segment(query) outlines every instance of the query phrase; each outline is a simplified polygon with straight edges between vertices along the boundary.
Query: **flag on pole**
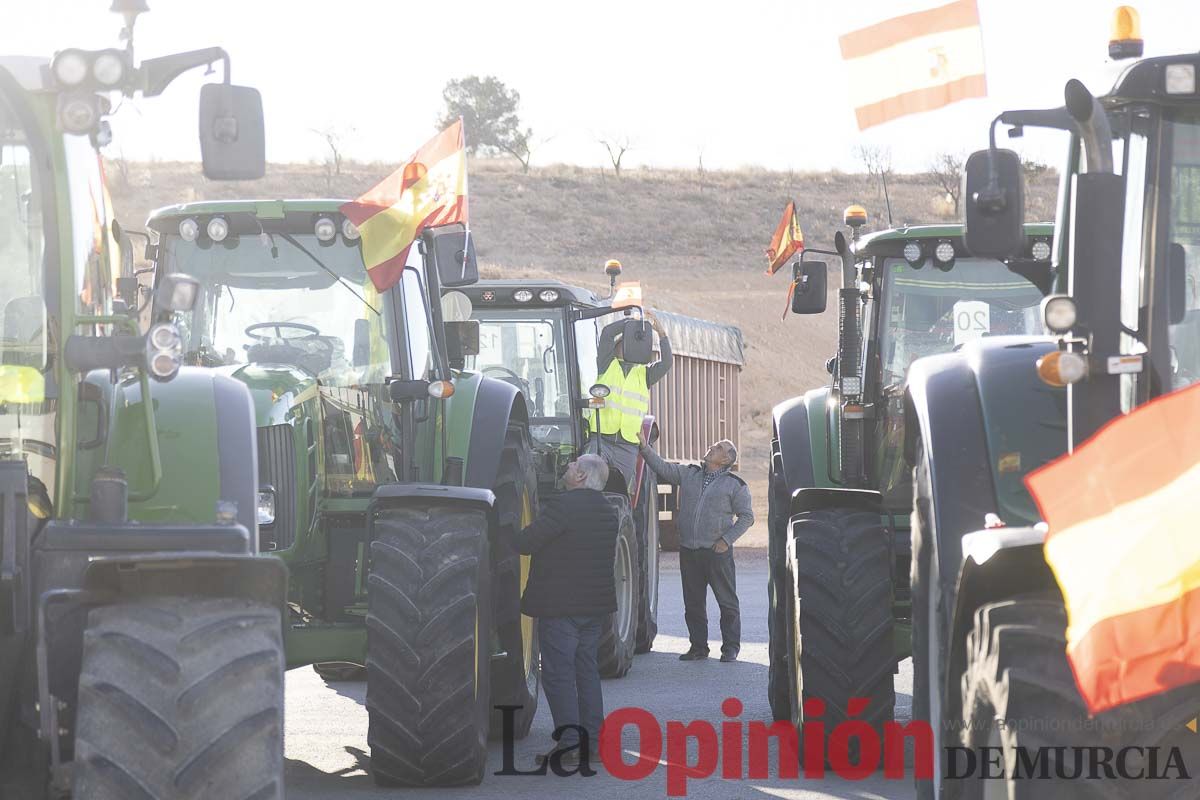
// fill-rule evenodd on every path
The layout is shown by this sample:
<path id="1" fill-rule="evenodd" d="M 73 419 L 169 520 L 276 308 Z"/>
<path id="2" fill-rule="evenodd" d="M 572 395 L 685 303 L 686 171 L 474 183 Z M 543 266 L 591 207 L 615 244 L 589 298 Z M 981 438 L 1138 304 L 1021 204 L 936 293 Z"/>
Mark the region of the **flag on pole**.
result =
<path id="1" fill-rule="evenodd" d="M 850 93 L 859 129 L 863 130 L 906 115 L 933 110 L 964 99 L 982 97 L 987 95 L 981 30 L 977 0 L 957 0 L 949 3 L 893 17 L 848 33 L 838 39 L 849 76 Z"/>
<path id="2" fill-rule="evenodd" d="M 767 274 L 772 275 L 781 267 L 797 252 L 804 249 L 803 236 L 798 220 L 797 213 L 794 201 L 790 201 L 785 209 L 782 217 L 773 235 L 770 245 L 765 252 L 769 262 Z"/>
<path id="3" fill-rule="evenodd" d="M 1112 422 L 1074 452 L 1026 476 L 1026 483 L 1049 527 L 1044 554 L 1062 590 L 1068 615 L 1067 654 L 1082 696 L 1092 714 L 1200 680 L 1200 536 L 1197 532 L 1195 504 L 1200 492 L 1200 384 L 1156 400 Z"/>
<path id="4" fill-rule="evenodd" d="M 341 206 L 341 212 L 359 229 L 364 264 L 375 287 L 382 293 L 400 280 L 412 244 L 425 228 L 455 223 L 467 224 L 467 182 L 463 124 L 461 118 L 421 147 L 406 163 L 362 196 Z"/>

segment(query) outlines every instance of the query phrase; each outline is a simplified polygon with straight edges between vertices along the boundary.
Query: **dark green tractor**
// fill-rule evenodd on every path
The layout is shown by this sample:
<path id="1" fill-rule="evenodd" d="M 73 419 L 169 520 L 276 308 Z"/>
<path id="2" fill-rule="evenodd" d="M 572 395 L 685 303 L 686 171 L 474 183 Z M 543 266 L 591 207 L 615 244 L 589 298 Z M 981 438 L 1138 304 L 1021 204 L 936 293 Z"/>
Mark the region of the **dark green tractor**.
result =
<path id="1" fill-rule="evenodd" d="M 966 168 L 966 248 L 981 257 L 1004 258 L 1021 248 L 1022 178 L 1017 154 L 995 147 L 994 126 L 1056 128 L 1070 137 L 1059 201 L 1052 268 L 1043 278 L 1054 290 L 1042 308 L 1050 336 L 986 339 L 917 364 L 908 376 L 905 455 L 915 472 L 912 583 L 914 630 L 914 718 L 930 721 L 935 738 L 935 780 L 917 782 L 919 797 L 1183 797 L 1193 795 L 1200 762 L 1200 737 L 1187 727 L 1200 707 L 1200 687 L 1196 683 L 1091 716 L 1082 701 L 1065 654 L 1066 615 L 1062 596 L 1042 550 L 1047 529 L 1023 483 L 1024 475 L 1069 451 L 1114 417 L 1200 378 L 1200 95 L 1196 80 L 1200 56 L 1189 54 L 1140 60 L 1128 67 L 1109 93 L 1097 99 L 1078 81 L 1068 82 L 1062 108 L 1002 113 L 993 124 L 992 148 L 971 155 Z M 1140 748 L 1123 777 L 1149 770 L 1148 758 L 1165 763 L 1176 746 L 1191 780 L 1021 781 L 1017 759 L 1044 747 L 1055 771 L 1082 749 Z M 1002 747 L 1004 775 L 994 780 L 947 781 L 943 754 L 951 747 Z"/>
<path id="2" fill-rule="evenodd" d="M 826 308 L 826 262 L 809 259 L 823 252 L 840 272 L 838 353 L 827 363 L 833 382 L 774 407 L 769 499 L 770 701 L 775 719 L 802 722 L 802 699 L 813 696 L 826 702 L 828 719 L 845 719 L 850 698 L 867 698 L 870 703 L 861 717 L 877 727 L 894 716 L 893 676 L 900 661 L 909 656 L 912 616 L 909 586 L 911 481 L 903 450 L 905 433 L 904 392 L 910 365 L 919 358 L 952 351 L 980 338 L 1041 331 L 1038 306 L 1044 292 L 1028 278 L 1048 268 L 1052 229 L 1049 225 L 1024 227 L 1020 252 L 1009 261 L 973 257 L 964 250 L 960 225 L 916 226 L 856 236 L 867 216 L 854 205 L 846 213 L 854 233 L 850 241 L 838 232 L 834 250 L 808 249 L 795 265 L 794 313 L 820 313 Z"/>
<path id="3" fill-rule="evenodd" d="M 184 70 L 224 61 L 226 83 L 206 84 L 201 91 L 200 124 L 204 174 L 212 179 L 261 177 L 264 168 L 261 100 L 255 90 L 228 84 L 228 57 L 219 47 L 134 63 L 131 29 L 144 3 L 115 2 L 126 18 L 126 49 L 63 50 L 54 59 L 0 58 L 0 797 L 74 796 L 80 798 L 283 797 L 285 566 L 259 557 L 253 413 L 246 387 L 212 370 L 181 366 L 180 332 L 169 317 L 192 307 L 197 282 L 181 274 L 160 283 L 157 310 L 145 332 L 138 325 L 144 298 L 132 273 L 131 240 L 112 219 L 98 150 L 112 138 L 106 117 L 112 94 L 154 96 Z"/>
<path id="4" fill-rule="evenodd" d="M 430 229 L 413 248 L 401 282 L 384 293 L 376 292 L 363 264 L 358 230 L 339 213 L 340 202 L 325 200 L 250 201 L 197 202 L 158 210 L 148 220 L 158 237 L 154 250 L 158 283 L 184 272 L 200 280 L 199 296 L 193 310 L 177 315 L 185 362 L 207 366 L 246 387 L 252 397 L 259 457 L 257 481 L 262 497 L 262 549 L 289 567 L 287 667 L 314 665 L 329 679 L 353 678 L 365 664 L 372 770 L 378 783 L 437 785 L 479 782 L 483 775 L 488 734 L 500 735 L 496 705 L 516 705 L 515 734 L 524 736 L 536 711 L 539 669 L 534 626 L 518 610 L 528 562 L 516 553 L 513 533 L 532 520 L 538 496 L 526 400 L 513 385 L 461 369 L 479 328 L 458 308 L 440 301 L 442 290 L 477 279 L 474 255 L 461 225 Z"/>

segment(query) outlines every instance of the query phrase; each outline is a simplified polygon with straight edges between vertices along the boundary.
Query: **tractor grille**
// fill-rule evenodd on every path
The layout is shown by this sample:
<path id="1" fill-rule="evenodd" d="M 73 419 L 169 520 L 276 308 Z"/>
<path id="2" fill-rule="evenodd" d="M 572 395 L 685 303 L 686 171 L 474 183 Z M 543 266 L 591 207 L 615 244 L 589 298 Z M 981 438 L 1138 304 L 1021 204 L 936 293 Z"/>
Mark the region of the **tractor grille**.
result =
<path id="1" fill-rule="evenodd" d="M 262 550 L 281 550 L 289 548 L 295 540 L 295 519 L 297 499 L 296 488 L 296 470 L 294 428 L 286 424 L 258 428 L 259 485 L 272 485 L 276 495 L 274 524 L 260 528 L 260 539 Z"/>

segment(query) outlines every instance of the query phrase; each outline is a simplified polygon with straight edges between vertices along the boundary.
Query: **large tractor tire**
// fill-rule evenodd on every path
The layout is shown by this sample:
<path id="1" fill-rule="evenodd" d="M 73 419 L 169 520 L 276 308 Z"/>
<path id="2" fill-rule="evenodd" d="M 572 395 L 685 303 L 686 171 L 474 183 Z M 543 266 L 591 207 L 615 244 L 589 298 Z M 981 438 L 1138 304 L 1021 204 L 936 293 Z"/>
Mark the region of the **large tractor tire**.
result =
<path id="1" fill-rule="evenodd" d="M 789 655 L 792 651 L 789 642 L 790 613 L 788 603 L 793 586 L 787 579 L 786 553 L 788 530 L 788 512 L 790 499 L 782 472 L 782 455 L 777 451 L 773 451 L 769 474 L 768 503 L 768 632 L 769 640 L 768 659 L 768 698 L 774 721 L 786 721 L 792 719 L 794 711 L 790 700 Z"/>
<path id="2" fill-rule="evenodd" d="M 966 640 L 966 670 L 962 678 L 962 746 L 976 749 L 987 746 L 1003 749 L 1003 778 L 982 781 L 977 775 L 960 782 L 964 800 L 984 800 L 997 796 L 1015 800 L 1121 798 L 1182 798 L 1195 796 L 1194 774 L 1200 763 L 1200 737 L 1184 727 L 1196 714 L 1196 689 L 1186 688 L 1090 716 L 1077 687 L 1065 651 L 1066 612 L 1060 594 L 1025 594 L 983 606 L 976 611 L 973 627 Z M 1115 779 L 1087 780 L 1087 749 L 1102 747 L 1118 753 L 1125 747 L 1159 748 L 1156 760 L 1161 771 L 1166 765 L 1170 748 L 1176 747 L 1192 780 Z M 1036 767 L 1031 776 L 1018 755 L 1023 748 L 1029 758 L 1041 752 L 1045 767 Z M 1075 762 L 1078 753 L 1084 753 L 1082 774 L 1072 780 L 1054 780 L 1060 768 L 1067 777 L 1081 771 Z M 1145 767 L 1145 758 L 1132 757 L 1131 774 Z M 1067 760 L 1060 766 L 1056 760 L 1061 752 Z"/>
<path id="3" fill-rule="evenodd" d="M 856 718 L 867 722 L 882 733 L 883 724 L 893 720 L 895 702 L 893 680 L 895 665 L 892 607 L 892 558 L 888 531 L 877 514 L 858 510 L 834 509 L 803 512 L 792 517 L 787 567 L 796 577 L 792 612 L 799 637 L 793 651 L 798 650 L 803 701 L 814 697 L 826 703 L 823 719 L 830 730 L 846 720 L 850 698 L 868 698 L 868 708 Z"/>
<path id="4" fill-rule="evenodd" d="M 493 616 L 503 657 L 493 660 L 491 680 L 492 694 L 491 735 L 494 739 L 503 735 L 503 718 L 496 705 L 515 706 L 513 733 L 517 739 L 527 736 L 537 710 L 540 679 L 538 640 L 535 620 L 521 615 L 520 604 L 529 568 L 522 569 L 523 558 L 515 547 L 516 533 L 531 523 L 536 513 L 537 480 L 527 429 L 524 425 L 514 424 L 508 428 L 495 489 L 499 535 L 493 538 Z"/>
<path id="5" fill-rule="evenodd" d="M 637 622 L 639 611 L 638 543 L 628 497 L 622 494 L 607 494 L 610 500 L 618 510 L 619 528 L 614 557 L 614 578 L 617 602 L 617 609 L 611 616 L 599 643 L 598 654 L 599 671 L 602 678 L 623 678 L 632 667 L 636 645 Z"/>
<path id="6" fill-rule="evenodd" d="M 658 630 L 657 619 L 660 572 L 659 567 L 659 530 L 657 481 L 648 467 L 644 472 L 639 503 L 640 507 L 638 517 L 641 523 L 638 527 L 639 581 L 638 621 L 636 635 L 635 653 L 640 654 L 651 652 Z"/>
<path id="7" fill-rule="evenodd" d="M 372 774 L 379 785 L 431 786 L 477 784 L 482 780 L 486 763 L 490 699 L 491 563 L 486 512 L 454 506 L 435 506 L 427 508 L 392 508 L 379 512 L 370 552 L 366 707 L 368 711 Z"/>
<path id="8" fill-rule="evenodd" d="M 280 609 L 235 598 L 147 597 L 90 610 L 84 635 L 76 719 L 74 797 L 95 800 L 139 798 L 283 798 L 284 662 Z"/>
<path id="9" fill-rule="evenodd" d="M 946 610 L 939 586 L 939 576 L 933 554 L 935 536 L 931 481 L 922 443 L 918 439 L 913 481 L 913 512 L 911 516 L 913 556 L 911 561 L 910 584 L 912 607 L 913 720 L 930 722 L 933 739 L 933 780 L 915 780 L 916 800 L 934 800 L 941 796 L 942 756 L 944 752 L 943 732 L 947 729 L 943 722 L 947 716 L 940 687 L 945 684 L 944 666 L 947 660 L 945 646 L 941 634 Z M 956 719 L 958 713 L 950 711 Z"/>
<path id="10" fill-rule="evenodd" d="M 366 680 L 366 670 L 365 666 L 349 662 L 321 662 L 313 665 L 313 669 L 326 683 L 345 682 L 360 682 Z"/>

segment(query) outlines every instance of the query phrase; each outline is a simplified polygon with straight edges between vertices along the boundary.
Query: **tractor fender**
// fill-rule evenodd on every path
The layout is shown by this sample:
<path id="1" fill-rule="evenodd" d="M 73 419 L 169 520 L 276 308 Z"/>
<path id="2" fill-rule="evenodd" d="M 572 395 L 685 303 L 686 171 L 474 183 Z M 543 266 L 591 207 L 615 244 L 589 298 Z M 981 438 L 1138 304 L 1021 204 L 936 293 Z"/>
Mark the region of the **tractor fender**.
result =
<path id="1" fill-rule="evenodd" d="M 822 423 L 829 391 L 827 386 L 783 402 L 775 406 L 772 411 L 776 451 L 781 457 L 788 498 L 798 489 L 828 484 L 827 468 L 817 466 L 825 464 L 827 448 L 823 436 L 814 442 L 813 423 L 817 423 L 818 432 L 826 430 Z"/>
<path id="2" fill-rule="evenodd" d="M 88 565 L 83 576 L 83 588 L 98 596 L 117 600 L 150 595 L 197 596 L 231 598 L 241 598 L 285 610 L 288 575 L 287 565 L 280 559 L 268 556 L 217 553 L 208 551 L 178 551 L 162 553 L 95 557 Z"/>
<path id="3" fill-rule="evenodd" d="M 873 490 L 815 487 L 797 489 L 793 492 L 789 511 L 792 516 L 804 512 L 824 509 L 839 508 L 867 511 L 883 515 L 883 497 L 881 492 Z"/>
<path id="4" fill-rule="evenodd" d="M 479 382 L 475 397 L 463 482 L 464 486 L 489 490 L 496 485 L 502 453 L 509 423 L 515 421 L 527 424 L 529 419 L 525 398 L 516 387 L 501 380 L 483 377 Z"/>
<path id="5" fill-rule="evenodd" d="M 995 513 L 997 507 L 983 416 L 975 373 L 967 359 L 959 352 L 921 358 L 910 367 L 905 396 L 905 456 L 910 466 L 915 466 L 918 439 L 924 444 L 922 451 L 929 468 L 931 500 L 935 510 L 934 541 L 929 543 L 931 557 L 937 559 L 941 593 L 949 608 L 953 606 L 962 557 L 962 538 L 964 534 L 982 528 L 987 513 Z M 916 538 L 924 533 L 914 529 L 913 553 L 919 552 L 923 543 Z"/>

